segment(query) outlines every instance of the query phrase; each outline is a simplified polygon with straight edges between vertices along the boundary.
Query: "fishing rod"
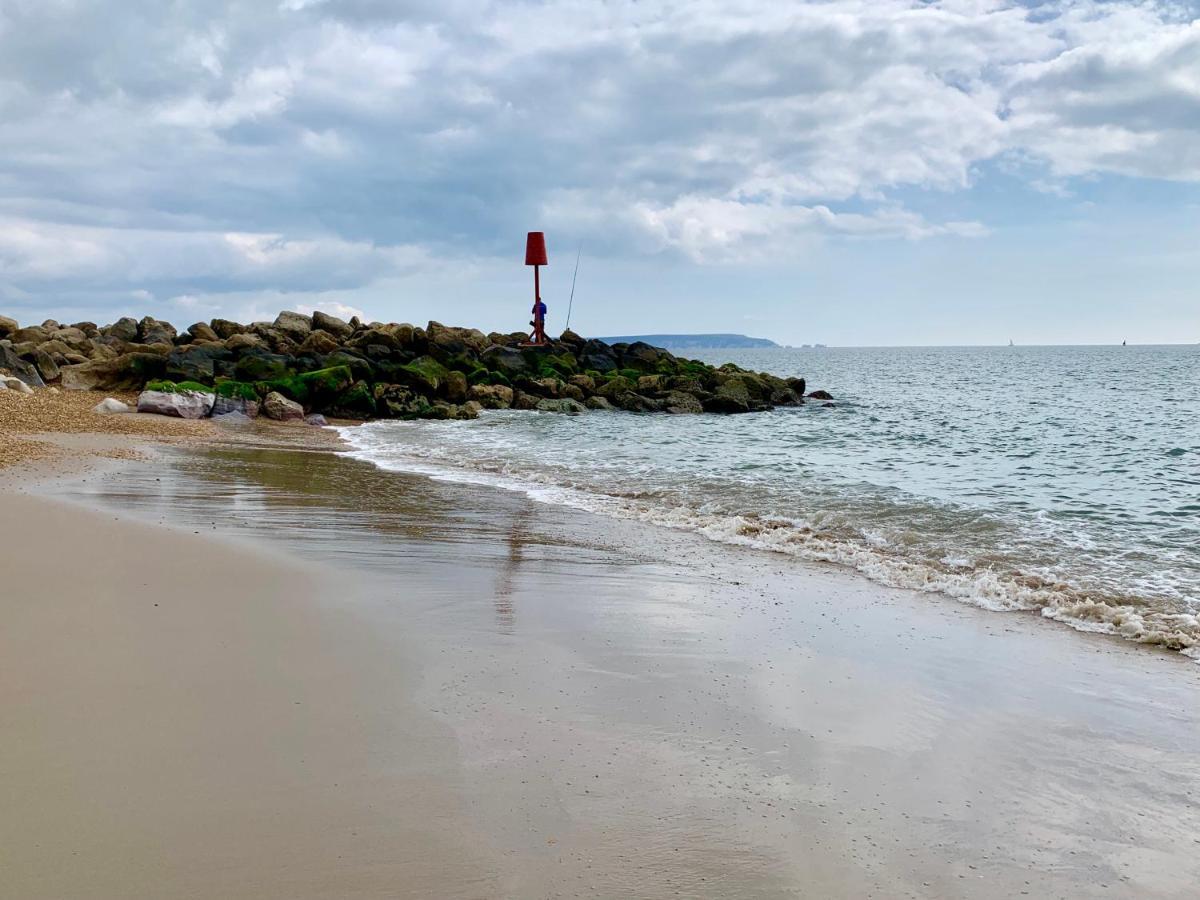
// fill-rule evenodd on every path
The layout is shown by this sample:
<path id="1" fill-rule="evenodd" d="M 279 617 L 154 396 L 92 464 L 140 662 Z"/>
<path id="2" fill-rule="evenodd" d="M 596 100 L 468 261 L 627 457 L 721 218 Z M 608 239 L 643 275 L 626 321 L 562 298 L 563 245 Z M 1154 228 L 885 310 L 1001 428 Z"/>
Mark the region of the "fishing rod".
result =
<path id="1" fill-rule="evenodd" d="M 577 251 L 577 258 L 573 275 L 569 301 L 568 314 L 566 320 L 565 328 L 569 329 L 571 314 L 573 307 L 573 297 L 575 292 L 576 280 L 578 272 L 582 247 L 581 242 Z"/>

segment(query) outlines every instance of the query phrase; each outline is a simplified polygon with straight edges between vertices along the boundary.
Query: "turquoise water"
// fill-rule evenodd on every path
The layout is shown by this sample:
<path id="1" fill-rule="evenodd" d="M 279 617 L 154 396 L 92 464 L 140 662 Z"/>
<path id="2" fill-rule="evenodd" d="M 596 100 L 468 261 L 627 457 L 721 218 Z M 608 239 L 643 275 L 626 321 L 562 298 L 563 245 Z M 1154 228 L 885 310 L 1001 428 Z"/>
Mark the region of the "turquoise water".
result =
<path id="1" fill-rule="evenodd" d="M 893 348 L 727 351 L 693 356 L 806 379 L 834 395 L 834 402 L 747 416 L 668 416 L 599 413 L 576 417 L 524 412 L 492 412 L 473 422 L 376 423 L 345 431 L 357 455 L 387 468 L 501 485 L 543 500 L 694 530 L 717 540 L 843 564 L 883 583 L 944 593 L 987 608 L 1032 610 L 1075 627 L 1200 654 L 1200 346 L 1165 347 Z"/>

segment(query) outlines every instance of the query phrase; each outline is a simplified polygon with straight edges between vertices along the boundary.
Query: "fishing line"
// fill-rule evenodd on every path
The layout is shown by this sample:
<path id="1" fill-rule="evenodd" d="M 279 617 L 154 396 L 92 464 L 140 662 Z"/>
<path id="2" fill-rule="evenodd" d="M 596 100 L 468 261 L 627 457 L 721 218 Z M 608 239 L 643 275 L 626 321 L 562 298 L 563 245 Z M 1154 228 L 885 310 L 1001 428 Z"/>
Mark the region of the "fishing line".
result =
<path id="1" fill-rule="evenodd" d="M 573 297 L 575 292 L 576 280 L 578 272 L 582 247 L 582 243 L 580 243 L 577 253 L 577 258 L 573 275 L 569 301 L 568 314 L 566 320 L 565 329 L 569 329 L 571 314 L 573 307 Z"/>

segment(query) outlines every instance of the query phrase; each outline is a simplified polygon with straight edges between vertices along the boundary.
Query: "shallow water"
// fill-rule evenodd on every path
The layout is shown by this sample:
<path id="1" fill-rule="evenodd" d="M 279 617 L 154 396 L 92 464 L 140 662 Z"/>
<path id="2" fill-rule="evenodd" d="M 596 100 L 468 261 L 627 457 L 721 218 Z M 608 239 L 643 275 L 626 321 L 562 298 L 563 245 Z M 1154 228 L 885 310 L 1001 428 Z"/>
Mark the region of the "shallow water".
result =
<path id="1" fill-rule="evenodd" d="M 1200 347 L 922 348 L 720 351 L 706 360 L 807 378 L 811 387 L 830 390 L 836 401 L 754 415 L 666 417 L 619 413 L 573 417 L 525 412 L 491 412 L 472 422 L 385 422 L 342 430 L 359 457 L 386 468 L 509 487 L 538 499 L 694 530 L 716 540 L 845 564 L 882 583 L 935 591 L 992 609 L 1031 609 L 1074 627 L 1200 654 Z"/>

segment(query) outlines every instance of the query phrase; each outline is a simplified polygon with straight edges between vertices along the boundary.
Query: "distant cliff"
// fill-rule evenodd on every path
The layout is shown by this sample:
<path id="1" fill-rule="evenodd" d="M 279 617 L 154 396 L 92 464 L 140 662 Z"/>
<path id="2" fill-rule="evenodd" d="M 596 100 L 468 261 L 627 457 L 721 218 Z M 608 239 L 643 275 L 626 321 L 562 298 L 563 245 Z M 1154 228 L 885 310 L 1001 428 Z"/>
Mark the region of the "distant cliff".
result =
<path id="1" fill-rule="evenodd" d="M 755 348 L 770 348 L 780 346 L 768 339 L 750 337 L 742 334 L 720 333 L 722 334 L 657 334 L 607 337 L 599 339 L 609 344 L 643 342 L 654 346 L 672 350 L 704 349 Z"/>

